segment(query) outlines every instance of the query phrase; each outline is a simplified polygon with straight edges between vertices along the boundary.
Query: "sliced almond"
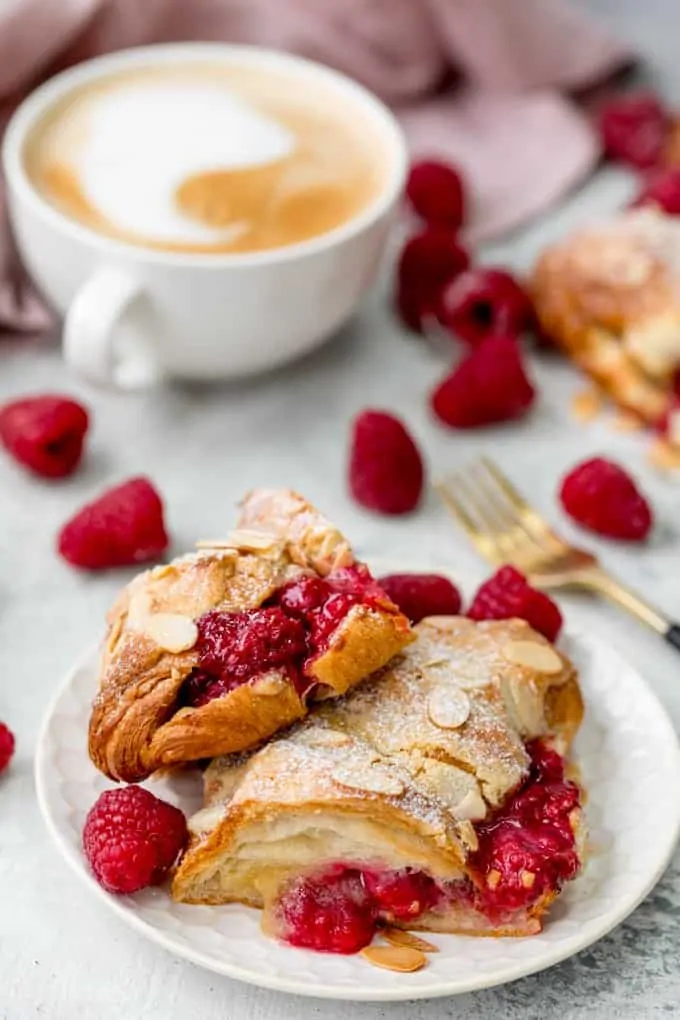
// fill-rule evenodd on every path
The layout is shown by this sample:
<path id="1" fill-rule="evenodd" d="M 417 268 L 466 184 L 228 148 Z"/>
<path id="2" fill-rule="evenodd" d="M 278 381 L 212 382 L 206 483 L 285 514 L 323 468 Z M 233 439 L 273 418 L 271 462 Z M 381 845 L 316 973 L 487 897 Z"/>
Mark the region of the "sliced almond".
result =
<path id="1" fill-rule="evenodd" d="M 453 814 L 456 820 L 463 821 L 463 820 L 476 821 L 484 819 L 487 813 L 487 806 L 481 794 L 476 790 L 469 790 L 453 810 Z"/>
<path id="2" fill-rule="evenodd" d="M 476 852 L 479 848 L 479 843 L 477 834 L 471 821 L 467 820 L 456 820 L 456 831 L 459 838 L 467 850 L 471 853 Z"/>
<path id="3" fill-rule="evenodd" d="M 518 640 L 511 642 L 502 649 L 503 656 L 509 662 L 548 675 L 560 673 L 564 669 L 562 660 L 555 650 L 548 645 L 539 644 L 538 642 L 529 640 Z"/>
<path id="4" fill-rule="evenodd" d="M 332 773 L 332 778 L 341 785 L 346 787 L 364 792 L 383 794 L 387 796 L 400 796 L 404 791 L 404 785 L 400 778 L 379 764 L 362 763 L 353 764 L 343 763 L 337 766 Z"/>
<path id="5" fill-rule="evenodd" d="M 348 734 L 341 731 L 329 729 L 309 729 L 298 734 L 296 739 L 309 747 L 316 748 L 333 748 L 347 746 L 351 744 L 351 739 Z"/>
<path id="6" fill-rule="evenodd" d="M 447 615 L 426 617 L 422 622 L 429 626 L 439 630 L 448 631 L 450 628 L 452 623 L 457 623 L 461 620 L 459 616 Z"/>
<path id="7" fill-rule="evenodd" d="M 576 394 L 572 401 L 572 413 L 577 420 L 583 422 L 588 422 L 594 419 L 601 409 L 603 400 L 601 392 L 593 388 L 589 388 Z"/>
<path id="8" fill-rule="evenodd" d="M 423 953 L 435 953 L 439 952 L 439 948 L 435 945 L 406 930 L 388 926 L 382 929 L 380 933 L 384 939 L 392 945 L 404 947 L 417 950 Z"/>
<path id="9" fill-rule="evenodd" d="M 428 702 L 428 715 L 432 723 L 436 726 L 443 729 L 457 729 L 465 723 L 470 713 L 470 699 L 464 691 L 453 685 L 441 685 L 431 692 Z"/>
<path id="10" fill-rule="evenodd" d="M 427 964 L 427 959 L 424 953 L 417 949 L 399 946 L 370 946 L 362 951 L 361 955 L 372 965 L 380 968 L 403 973 L 413 972 L 421 969 Z"/>
<path id="11" fill-rule="evenodd" d="M 500 881 L 501 877 L 501 873 L 496 869 L 491 869 L 487 875 L 486 883 L 489 888 L 493 890 L 497 887 Z"/>
<path id="12" fill-rule="evenodd" d="M 178 614 L 168 613 L 157 613 L 150 616 L 145 624 L 145 632 L 150 637 L 164 650 L 173 653 L 179 653 L 194 647 L 198 637 L 198 632 L 195 622 L 189 617 Z"/>
<path id="13" fill-rule="evenodd" d="M 216 539 L 214 540 L 200 540 L 195 543 L 197 549 L 202 550 L 231 550 L 237 553 L 237 549 L 233 542 L 227 539 Z"/>
<path id="14" fill-rule="evenodd" d="M 281 545 L 281 539 L 276 535 L 260 531 L 244 529 L 240 529 L 231 532 L 228 537 L 230 545 L 242 551 L 267 551 Z"/>
<path id="15" fill-rule="evenodd" d="M 150 575 L 153 580 L 159 580 L 175 572 L 175 568 L 173 564 L 163 564 L 153 568 Z"/>
<path id="16" fill-rule="evenodd" d="M 201 809 L 188 819 L 187 826 L 188 830 L 193 834 L 198 835 L 211 830 L 220 822 L 225 813 L 225 804 L 218 805 Z"/>
<path id="17" fill-rule="evenodd" d="M 535 873 L 527 870 L 522 870 L 520 877 L 521 883 L 524 887 L 528 889 L 534 886 L 536 877 Z"/>

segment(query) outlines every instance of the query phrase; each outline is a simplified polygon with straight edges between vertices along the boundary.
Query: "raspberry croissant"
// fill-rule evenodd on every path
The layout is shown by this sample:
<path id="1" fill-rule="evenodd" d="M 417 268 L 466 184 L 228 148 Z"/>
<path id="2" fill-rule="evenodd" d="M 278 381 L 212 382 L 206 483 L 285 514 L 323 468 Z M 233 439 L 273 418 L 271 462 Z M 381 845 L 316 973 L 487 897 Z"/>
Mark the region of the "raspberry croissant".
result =
<path id="1" fill-rule="evenodd" d="M 307 714 L 309 702 L 339 696 L 386 663 L 413 638 L 408 621 L 374 581 L 365 565 L 356 562 L 345 538 L 303 498 L 290 491 L 261 491 L 250 494 L 242 504 L 238 528 L 224 542 L 202 543 L 199 551 L 141 574 L 123 592 L 111 612 L 101 669 L 100 688 L 93 705 L 89 731 L 89 751 L 94 764 L 110 778 L 136 782 L 158 769 L 252 748 Z"/>
<path id="2" fill-rule="evenodd" d="M 353 952 L 368 944 L 380 924 L 475 935 L 530 935 L 540 930 L 542 917 L 564 883 L 575 876 L 581 865 L 583 834 L 579 786 L 565 778 L 565 755 L 584 711 L 575 672 L 570 662 L 522 620 L 476 622 L 456 616 L 428 619 L 416 627 L 417 641 L 373 678 L 340 701 L 325 704 L 299 726 L 252 755 L 218 759 L 205 772 L 205 806 L 189 823 L 193 838 L 175 876 L 171 893 L 181 902 L 217 904 L 235 901 L 264 908 L 263 929 L 293 944 L 326 951 Z"/>

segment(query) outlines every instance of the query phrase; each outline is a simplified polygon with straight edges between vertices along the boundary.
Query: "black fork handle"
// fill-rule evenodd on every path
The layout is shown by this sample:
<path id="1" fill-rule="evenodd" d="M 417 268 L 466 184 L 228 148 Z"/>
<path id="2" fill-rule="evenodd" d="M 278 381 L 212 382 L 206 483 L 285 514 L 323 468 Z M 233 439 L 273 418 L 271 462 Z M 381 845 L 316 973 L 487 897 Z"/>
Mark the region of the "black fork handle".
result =
<path id="1" fill-rule="evenodd" d="M 666 631 L 664 635 L 665 640 L 677 650 L 680 651 L 680 624 L 675 623 L 671 623 Z"/>

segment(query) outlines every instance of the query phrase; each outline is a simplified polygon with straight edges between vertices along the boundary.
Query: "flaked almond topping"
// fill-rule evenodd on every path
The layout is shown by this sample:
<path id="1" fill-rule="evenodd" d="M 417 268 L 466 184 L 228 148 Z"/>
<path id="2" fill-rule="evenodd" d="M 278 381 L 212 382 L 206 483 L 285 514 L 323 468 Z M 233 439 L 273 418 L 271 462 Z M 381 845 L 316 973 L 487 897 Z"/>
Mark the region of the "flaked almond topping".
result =
<path id="1" fill-rule="evenodd" d="M 502 654 L 507 661 L 513 664 L 528 668 L 548 675 L 560 673 L 563 668 L 562 660 L 555 650 L 548 645 L 539 644 L 538 642 L 529 640 L 517 640 L 511 642 L 502 649 Z"/>
<path id="2" fill-rule="evenodd" d="M 471 821 L 467 820 L 456 820 L 456 831 L 460 840 L 469 852 L 474 853 L 479 849 L 479 843 L 477 834 Z"/>
<path id="3" fill-rule="evenodd" d="M 423 952 L 417 949 L 399 946 L 370 946 L 363 950 L 361 954 L 371 965 L 396 972 L 407 973 L 422 969 L 427 964 L 427 959 Z"/>
<path id="4" fill-rule="evenodd" d="M 254 690 L 258 695 L 267 696 L 276 696 L 286 689 L 288 685 L 287 679 L 276 673 L 271 673 L 264 675 L 258 679 L 254 686 Z"/>
<path id="5" fill-rule="evenodd" d="M 584 422 L 588 422 L 594 419 L 600 411 L 603 399 L 600 391 L 594 388 L 589 388 L 576 394 L 572 401 L 572 411 L 575 418 L 579 421 Z"/>
<path id="6" fill-rule="evenodd" d="M 522 870 L 520 877 L 521 883 L 524 887 L 528 889 L 534 886 L 536 877 L 535 873 L 527 870 Z"/>
<path id="7" fill-rule="evenodd" d="M 227 539 L 216 539 L 212 540 L 200 540 L 195 543 L 197 549 L 202 550 L 231 550 L 236 553 L 237 549 L 233 542 Z"/>
<path id="8" fill-rule="evenodd" d="M 276 535 L 262 531 L 243 529 L 238 529 L 230 533 L 228 537 L 229 544 L 239 550 L 246 551 L 267 551 L 281 545 L 281 539 Z"/>
<path id="9" fill-rule="evenodd" d="M 359 763 L 354 764 L 342 763 L 333 770 L 332 777 L 338 783 L 346 787 L 364 792 L 383 794 L 387 796 L 400 796 L 404 791 L 404 785 L 400 778 L 379 764 Z"/>
<path id="10" fill-rule="evenodd" d="M 439 948 L 430 942 L 408 931 L 398 928 L 388 926 L 382 929 L 380 933 L 384 939 L 392 945 L 404 947 L 411 949 L 417 950 L 423 953 L 435 953 L 439 952 Z"/>
<path id="11" fill-rule="evenodd" d="M 145 624 L 145 632 L 150 637 L 164 650 L 173 653 L 179 653 L 194 647 L 198 637 L 198 631 L 195 623 L 190 617 L 171 613 L 157 613 L 150 616 Z"/>
<path id="12" fill-rule="evenodd" d="M 150 575 L 153 580 L 159 580 L 175 572 L 175 567 L 171 564 L 162 564 L 153 568 Z"/>
<path id="13" fill-rule="evenodd" d="M 473 821 L 485 819 L 487 812 L 486 804 L 480 793 L 476 790 L 469 790 L 452 812 L 454 816 L 457 820 L 468 820 Z"/>
<path id="14" fill-rule="evenodd" d="M 333 748 L 347 746 L 352 742 L 348 734 L 338 730 L 324 729 L 311 729 L 309 730 L 300 732 L 297 737 L 298 741 L 303 743 L 307 746 L 313 748 Z"/>
<path id="15" fill-rule="evenodd" d="M 436 726 L 443 729 L 457 729 L 465 723 L 470 713 L 470 701 L 466 693 L 457 687 L 445 685 L 436 688 L 431 692 L 428 702 L 428 715 L 432 723 Z"/>
<path id="16" fill-rule="evenodd" d="M 491 869 L 487 875 L 486 883 L 489 888 L 493 890 L 497 887 L 500 881 L 501 877 L 501 873 L 496 869 Z"/>
<path id="17" fill-rule="evenodd" d="M 448 631 L 453 623 L 457 623 L 461 620 L 459 616 L 447 615 L 441 615 L 439 616 L 433 616 L 424 618 L 423 623 L 438 630 Z"/>

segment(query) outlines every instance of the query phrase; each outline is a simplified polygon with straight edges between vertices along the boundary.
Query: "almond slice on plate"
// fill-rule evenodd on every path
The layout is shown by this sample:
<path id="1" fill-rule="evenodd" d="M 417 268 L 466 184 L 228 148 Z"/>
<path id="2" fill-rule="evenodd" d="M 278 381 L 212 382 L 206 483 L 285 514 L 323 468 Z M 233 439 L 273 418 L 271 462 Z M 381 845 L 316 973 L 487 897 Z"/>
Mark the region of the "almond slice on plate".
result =
<path id="1" fill-rule="evenodd" d="M 528 668 L 547 675 L 560 673 L 563 668 L 563 661 L 552 647 L 529 640 L 517 640 L 511 642 L 502 649 L 502 655 L 510 663 Z"/>
<path id="2" fill-rule="evenodd" d="M 408 931 L 390 926 L 388 926 L 380 930 L 381 936 L 392 945 L 417 950 L 423 953 L 435 953 L 439 952 L 439 948 L 433 944 Z"/>
<path id="3" fill-rule="evenodd" d="M 361 954 L 370 964 L 380 968 L 402 973 L 414 972 L 423 968 L 427 962 L 425 954 L 419 950 L 407 947 L 388 945 L 390 946 L 370 946 L 363 950 Z"/>

